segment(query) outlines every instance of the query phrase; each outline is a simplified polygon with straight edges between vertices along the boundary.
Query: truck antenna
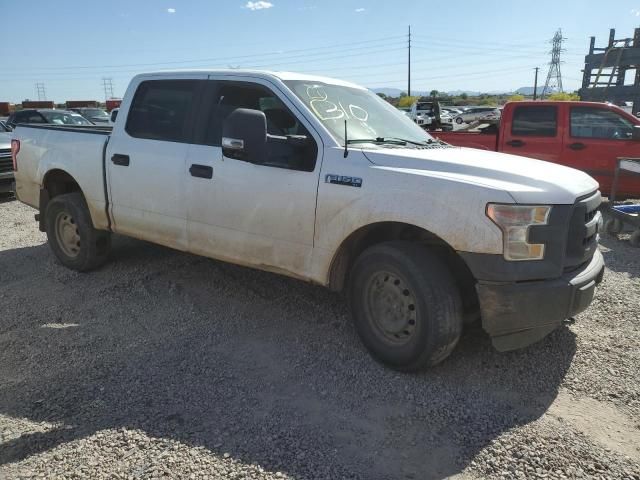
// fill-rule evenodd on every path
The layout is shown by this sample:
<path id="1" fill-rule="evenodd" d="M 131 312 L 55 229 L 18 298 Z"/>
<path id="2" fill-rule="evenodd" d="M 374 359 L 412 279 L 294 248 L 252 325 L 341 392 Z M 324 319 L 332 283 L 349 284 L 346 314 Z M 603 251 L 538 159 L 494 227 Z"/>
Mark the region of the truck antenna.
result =
<path id="1" fill-rule="evenodd" d="M 345 143 L 344 148 L 344 158 L 347 158 L 349 152 L 348 151 L 348 146 L 347 127 L 347 121 L 345 118 L 344 125 L 344 139 Z"/>

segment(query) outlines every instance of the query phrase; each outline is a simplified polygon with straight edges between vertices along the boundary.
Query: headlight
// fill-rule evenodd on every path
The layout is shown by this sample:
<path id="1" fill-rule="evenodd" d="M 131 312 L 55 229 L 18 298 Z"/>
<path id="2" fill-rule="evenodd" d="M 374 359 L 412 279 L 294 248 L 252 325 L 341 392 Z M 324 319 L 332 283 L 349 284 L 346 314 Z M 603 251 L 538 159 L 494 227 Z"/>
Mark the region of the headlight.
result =
<path id="1" fill-rule="evenodd" d="M 539 225 L 547 225 L 551 206 L 532 206 L 497 204 L 487 204 L 487 216 L 503 231 L 504 253 L 504 258 L 510 261 L 539 260 L 544 258 L 545 245 L 528 243 L 529 227 Z"/>

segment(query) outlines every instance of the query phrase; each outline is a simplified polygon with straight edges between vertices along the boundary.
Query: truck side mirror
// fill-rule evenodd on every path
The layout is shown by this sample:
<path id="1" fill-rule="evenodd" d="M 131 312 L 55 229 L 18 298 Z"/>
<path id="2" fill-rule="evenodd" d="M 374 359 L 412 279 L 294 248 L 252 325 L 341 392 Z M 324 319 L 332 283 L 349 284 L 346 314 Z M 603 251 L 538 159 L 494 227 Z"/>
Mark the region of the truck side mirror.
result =
<path id="1" fill-rule="evenodd" d="M 636 141 L 640 141 L 640 125 L 634 125 L 632 132 L 632 140 Z"/>
<path id="2" fill-rule="evenodd" d="M 222 133 L 222 150 L 225 157 L 236 159 L 258 164 L 264 163 L 266 158 L 267 130 L 266 116 L 262 111 L 242 108 L 238 108 L 228 115 L 223 124 Z"/>
<path id="3" fill-rule="evenodd" d="M 110 121 L 114 124 L 117 117 L 117 115 L 119 110 L 117 109 L 113 109 L 110 115 Z"/>

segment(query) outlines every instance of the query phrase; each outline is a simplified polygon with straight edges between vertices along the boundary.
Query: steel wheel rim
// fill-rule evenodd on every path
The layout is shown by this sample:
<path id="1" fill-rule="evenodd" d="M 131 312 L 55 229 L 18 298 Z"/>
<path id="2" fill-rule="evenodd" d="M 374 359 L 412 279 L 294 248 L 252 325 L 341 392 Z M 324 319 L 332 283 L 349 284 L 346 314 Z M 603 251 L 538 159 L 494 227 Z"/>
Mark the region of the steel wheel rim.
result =
<path id="1" fill-rule="evenodd" d="M 406 344 L 413 338 L 417 322 L 416 313 L 416 300 L 409 286 L 396 274 L 385 271 L 380 271 L 373 274 L 368 280 L 365 290 L 365 301 L 369 320 L 377 334 L 390 343 L 398 345 Z"/>
<path id="2" fill-rule="evenodd" d="M 74 258 L 79 254 L 81 245 L 79 231 L 77 226 L 72 216 L 68 212 L 64 211 L 57 214 L 55 221 L 55 231 L 57 243 L 65 255 Z"/>

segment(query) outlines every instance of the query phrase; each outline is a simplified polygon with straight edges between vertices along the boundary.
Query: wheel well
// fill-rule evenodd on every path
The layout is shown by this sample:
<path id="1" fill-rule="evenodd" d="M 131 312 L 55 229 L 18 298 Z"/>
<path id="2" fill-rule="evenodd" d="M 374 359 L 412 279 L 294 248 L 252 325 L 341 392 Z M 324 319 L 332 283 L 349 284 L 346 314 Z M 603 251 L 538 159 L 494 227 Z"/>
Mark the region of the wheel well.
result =
<path id="1" fill-rule="evenodd" d="M 40 215 L 36 217 L 38 219 L 40 231 L 45 231 L 45 213 L 48 202 L 53 198 L 59 195 L 75 192 L 82 192 L 78 183 L 71 175 L 64 171 L 59 169 L 53 169 L 46 173 L 43 179 L 42 186 L 40 191 L 39 206 Z"/>
<path id="2" fill-rule="evenodd" d="M 435 250 L 444 261 L 452 274 L 460 291 L 463 303 L 465 315 L 476 316 L 479 311 L 479 304 L 475 287 L 476 281 L 465 262 L 450 245 L 436 235 L 426 230 L 416 226 L 399 222 L 381 222 L 362 227 L 351 234 L 348 238 L 344 240 L 333 259 L 329 276 L 329 287 L 335 291 L 342 291 L 348 280 L 348 276 L 355 259 L 366 249 L 376 244 L 389 241 L 400 240 L 419 243 L 430 249 Z"/>
<path id="3" fill-rule="evenodd" d="M 81 190 L 78 183 L 71 175 L 64 171 L 59 169 L 48 171 L 43 180 L 42 188 L 47 191 L 49 198 L 52 198 L 56 196 Z"/>

